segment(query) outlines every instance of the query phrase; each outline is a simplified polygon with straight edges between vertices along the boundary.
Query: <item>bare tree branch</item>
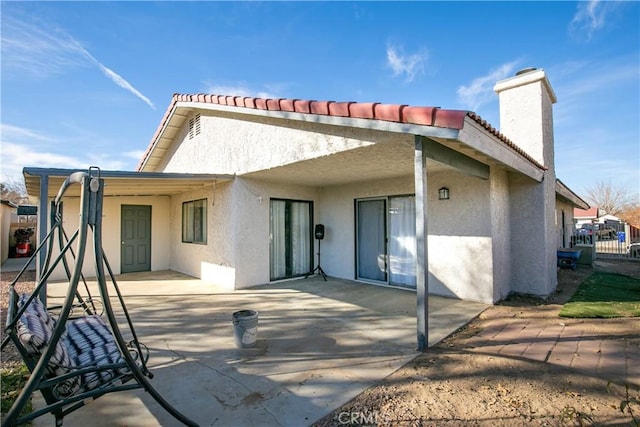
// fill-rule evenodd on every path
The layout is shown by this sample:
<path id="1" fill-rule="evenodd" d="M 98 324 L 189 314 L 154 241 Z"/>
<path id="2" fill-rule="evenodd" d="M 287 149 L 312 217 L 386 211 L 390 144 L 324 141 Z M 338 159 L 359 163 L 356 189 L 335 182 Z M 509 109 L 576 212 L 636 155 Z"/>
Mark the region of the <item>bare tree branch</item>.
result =
<path id="1" fill-rule="evenodd" d="M 637 203 L 631 193 L 628 191 L 619 187 L 614 186 L 611 182 L 606 182 L 600 181 L 587 190 L 587 200 L 594 206 L 596 206 L 608 214 L 616 216 L 628 209 L 635 203 Z"/>
<path id="2" fill-rule="evenodd" d="M 0 195 L 3 201 L 4 200 L 10 201 L 18 205 L 23 204 L 29 203 L 29 200 L 25 185 L 23 181 L 12 178 L 8 178 L 5 182 L 0 183 Z"/>

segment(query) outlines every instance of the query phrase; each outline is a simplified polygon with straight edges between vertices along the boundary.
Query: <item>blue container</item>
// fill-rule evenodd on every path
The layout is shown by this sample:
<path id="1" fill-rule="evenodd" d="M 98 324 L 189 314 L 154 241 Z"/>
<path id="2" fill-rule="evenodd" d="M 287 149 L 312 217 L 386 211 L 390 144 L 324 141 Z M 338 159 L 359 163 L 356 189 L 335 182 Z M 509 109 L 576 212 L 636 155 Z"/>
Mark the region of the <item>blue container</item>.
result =
<path id="1" fill-rule="evenodd" d="M 618 240 L 620 243 L 624 243 L 626 238 L 625 232 L 617 232 Z"/>

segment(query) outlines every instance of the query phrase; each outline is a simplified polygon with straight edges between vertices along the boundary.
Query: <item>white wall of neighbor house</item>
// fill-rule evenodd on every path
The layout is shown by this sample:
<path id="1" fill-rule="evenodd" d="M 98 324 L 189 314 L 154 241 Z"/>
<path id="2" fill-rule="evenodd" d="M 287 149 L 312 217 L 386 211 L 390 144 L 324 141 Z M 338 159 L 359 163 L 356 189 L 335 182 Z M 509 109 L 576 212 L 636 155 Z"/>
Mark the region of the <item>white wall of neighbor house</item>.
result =
<path id="1" fill-rule="evenodd" d="M 0 204 L 0 262 L 4 262 L 8 258 L 9 252 L 9 240 L 11 225 L 11 221 L 13 208 L 3 203 L 4 204 Z"/>
<path id="2" fill-rule="evenodd" d="M 331 126 L 303 122 L 219 112 L 214 116 L 212 112 L 200 111 L 201 134 L 190 137 L 188 119 L 156 169 L 157 171 L 174 172 L 233 174 L 239 175 L 324 156 L 339 152 L 367 146 L 397 137 L 392 134 L 364 129 L 347 129 L 335 127 L 335 134 L 331 133 Z"/>
<path id="3" fill-rule="evenodd" d="M 171 247 L 170 242 L 170 218 L 168 213 L 170 209 L 170 198 L 166 196 L 124 196 L 120 197 L 104 197 L 103 202 L 102 233 L 102 247 L 114 274 L 120 274 L 121 270 L 121 205 L 142 205 L 151 206 L 151 271 L 169 269 Z M 68 198 L 63 201 L 63 226 L 69 238 L 79 228 L 80 198 Z M 93 244 L 93 234 L 89 232 L 82 273 L 87 277 L 96 277 Z M 51 280 L 65 280 L 67 276 L 61 264 L 52 273 Z M 59 246 L 56 239 L 53 255 L 54 259 L 59 253 Z M 77 253 L 75 243 L 73 249 Z"/>

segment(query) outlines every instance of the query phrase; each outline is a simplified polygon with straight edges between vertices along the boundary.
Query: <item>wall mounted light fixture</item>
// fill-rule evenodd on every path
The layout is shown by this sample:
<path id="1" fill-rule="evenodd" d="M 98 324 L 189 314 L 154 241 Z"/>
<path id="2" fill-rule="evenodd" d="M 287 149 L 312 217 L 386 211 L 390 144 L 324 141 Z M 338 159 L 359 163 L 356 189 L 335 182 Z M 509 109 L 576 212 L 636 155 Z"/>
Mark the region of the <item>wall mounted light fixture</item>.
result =
<path id="1" fill-rule="evenodd" d="M 449 200 L 450 198 L 450 192 L 448 188 L 447 187 L 443 187 L 438 190 L 439 198 L 439 200 Z"/>

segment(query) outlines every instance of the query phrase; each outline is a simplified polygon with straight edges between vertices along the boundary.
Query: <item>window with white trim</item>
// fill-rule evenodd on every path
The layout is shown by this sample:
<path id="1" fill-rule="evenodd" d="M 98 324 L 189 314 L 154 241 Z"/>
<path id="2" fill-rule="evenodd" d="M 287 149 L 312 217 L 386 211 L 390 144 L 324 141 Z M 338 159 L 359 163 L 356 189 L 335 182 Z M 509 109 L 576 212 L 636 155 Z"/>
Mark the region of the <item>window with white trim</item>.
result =
<path id="1" fill-rule="evenodd" d="M 207 199 L 200 199 L 182 203 L 182 242 L 186 243 L 207 244 Z"/>

